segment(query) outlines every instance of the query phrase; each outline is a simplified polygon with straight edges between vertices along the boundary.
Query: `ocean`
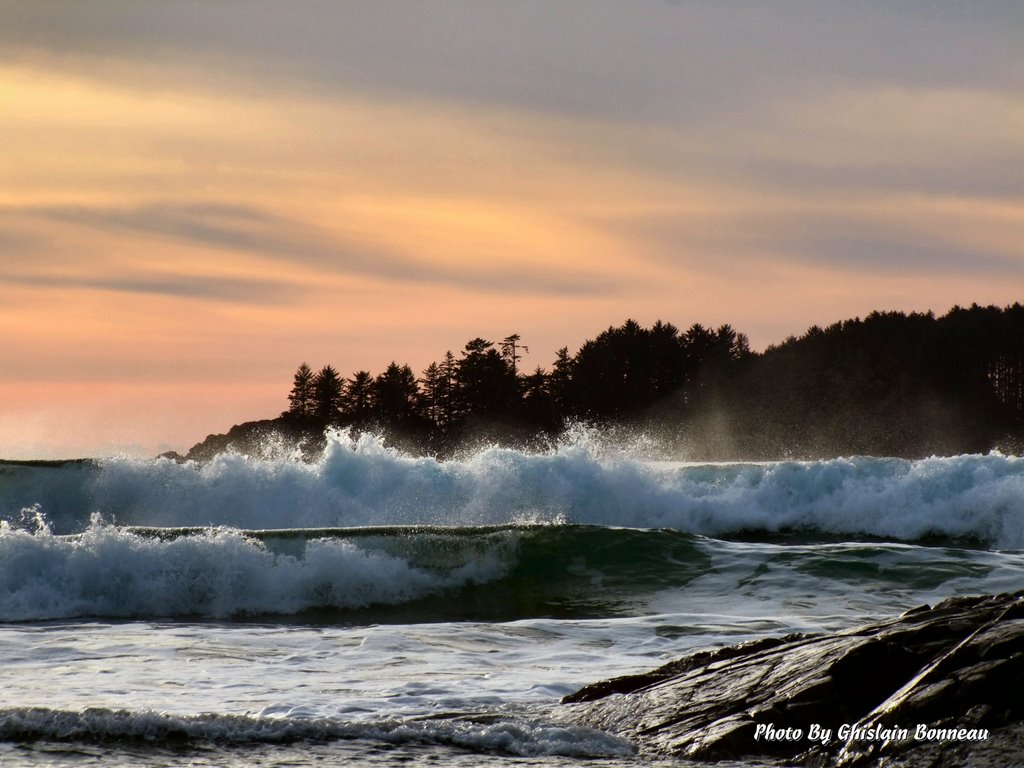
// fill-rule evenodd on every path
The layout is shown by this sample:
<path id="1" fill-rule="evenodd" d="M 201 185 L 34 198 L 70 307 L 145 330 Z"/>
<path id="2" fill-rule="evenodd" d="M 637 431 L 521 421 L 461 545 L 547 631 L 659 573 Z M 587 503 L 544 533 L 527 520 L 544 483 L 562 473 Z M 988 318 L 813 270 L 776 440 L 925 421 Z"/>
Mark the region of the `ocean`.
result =
<path id="1" fill-rule="evenodd" d="M 657 766 L 616 735 L 565 723 L 559 700 L 588 682 L 646 670 L 694 650 L 787 633 L 833 631 L 890 616 L 952 595 L 1011 591 L 1024 587 L 1024 458 L 994 454 L 908 460 L 860 457 L 815 461 L 713 464 L 662 460 L 648 447 L 615 447 L 581 434 L 546 452 L 485 448 L 445 461 L 403 455 L 372 436 L 333 435 L 321 460 L 308 464 L 284 452 L 261 460 L 227 453 L 203 465 L 157 460 L 111 459 L 44 464 L 0 463 L 0 764 L 7 766 L 478 766 Z"/>

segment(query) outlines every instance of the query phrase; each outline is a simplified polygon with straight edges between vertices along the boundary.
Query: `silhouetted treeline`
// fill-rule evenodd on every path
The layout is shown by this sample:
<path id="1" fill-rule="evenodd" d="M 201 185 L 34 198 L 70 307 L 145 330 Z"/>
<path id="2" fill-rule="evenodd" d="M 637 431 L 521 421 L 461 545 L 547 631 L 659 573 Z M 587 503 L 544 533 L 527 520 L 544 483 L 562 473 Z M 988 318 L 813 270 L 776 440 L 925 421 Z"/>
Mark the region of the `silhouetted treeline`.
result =
<path id="1" fill-rule="evenodd" d="M 253 423 L 261 435 L 272 430 L 291 438 L 319 436 L 328 425 L 381 432 L 393 443 L 412 450 L 444 456 L 467 440 L 523 445 L 558 434 L 574 421 L 635 430 L 658 439 L 680 458 L 709 459 L 807 458 L 855 454 L 906 456 L 984 451 L 996 448 L 1019 452 L 1024 444 L 1024 305 L 955 308 L 940 318 L 930 313 L 874 312 L 865 317 L 810 329 L 760 353 L 751 352 L 746 336 L 727 325 L 714 329 L 695 324 L 684 330 L 660 321 L 647 329 L 631 319 L 585 342 L 573 356 L 563 347 L 549 368 L 523 369 L 528 348 L 516 333 L 497 343 L 481 338 L 471 339 L 457 355 L 450 351 L 417 375 L 408 365 L 393 362 L 378 376 L 361 370 L 344 379 L 331 364 L 314 371 L 304 362 L 295 373 L 287 410 L 279 419 Z"/>
<path id="2" fill-rule="evenodd" d="M 571 421 L 599 423 L 628 422 L 668 396 L 683 394 L 682 407 L 714 378 L 736 369 L 738 362 L 751 355 L 746 337 L 727 325 L 714 330 L 695 324 L 683 333 L 671 324 L 658 322 L 648 329 L 629 319 L 621 327 L 610 327 L 595 339 L 586 341 L 574 357 L 563 347 L 549 371 L 537 366 L 532 373 L 522 373 L 520 364 L 528 348 L 516 333 L 498 343 L 481 338 L 471 339 L 457 357 L 450 351 L 416 376 L 409 366 L 393 362 L 376 378 L 362 370 L 343 380 L 330 364 L 315 372 L 304 362 L 296 372 L 285 418 L 382 431 L 401 442 L 411 442 L 429 450 L 443 452 L 467 438 L 521 442 L 535 436 L 557 434 Z"/>
<path id="3" fill-rule="evenodd" d="M 866 454 L 904 456 L 982 452 L 996 448 L 1019 453 L 1024 447 L 1024 306 L 1018 303 L 1008 307 L 956 307 L 938 319 L 931 313 L 873 312 L 865 318 L 839 322 L 824 328 L 813 326 L 800 338 L 790 338 L 757 356 L 752 365 L 723 387 L 722 409 L 726 436 L 737 441 L 733 451 L 765 456 L 787 452 L 795 456 Z"/>

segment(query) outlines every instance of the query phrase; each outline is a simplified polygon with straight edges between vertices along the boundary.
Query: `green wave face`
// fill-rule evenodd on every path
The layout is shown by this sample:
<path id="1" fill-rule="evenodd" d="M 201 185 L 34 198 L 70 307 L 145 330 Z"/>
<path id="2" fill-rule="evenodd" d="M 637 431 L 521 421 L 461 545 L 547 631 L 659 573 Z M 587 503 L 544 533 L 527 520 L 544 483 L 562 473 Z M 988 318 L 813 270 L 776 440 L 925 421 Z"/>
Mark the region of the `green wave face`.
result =
<path id="1" fill-rule="evenodd" d="M 347 614 L 353 620 L 400 621 L 472 620 L 503 621 L 546 617 L 585 619 L 648 615 L 659 610 L 704 613 L 749 611 L 752 604 L 797 611 L 812 602 L 826 605 L 875 603 L 891 612 L 956 594 L 1013 589 L 1024 580 L 1024 555 L 972 549 L 863 542 L 742 542 L 719 540 L 668 530 L 633 529 L 564 525 L 520 528 L 393 529 L 360 531 L 354 537 L 363 548 L 384 552 L 437 574 L 451 573 L 471 562 L 495 557 L 508 566 L 498 578 L 468 582 L 397 606 L 378 606 Z M 267 531 L 263 541 L 273 548 L 289 540 Z"/>
<path id="2" fill-rule="evenodd" d="M 595 618 L 643 614 L 651 596 L 666 589 L 680 589 L 709 571 L 711 559 L 694 536 L 673 531 L 601 528 L 594 526 L 541 526 L 528 527 L 379 529 L 320 531 L 314 532 L 355 542 L 363 550 L 385 553 L 442 578 L 471 564 L 491 561 L 502 574 L 494 579 L 473 579 L 398 606 L 374 606 L 345 613 L 351 621 L 507 621 L 532 618 Z M 268 531 L 258 535 L 266 547 L 280 553 L 297 552 L 309 539 L 305 533 Z M 312 611 L 327 621 L 335 617 L 331 611 Z"/>
<path id="3" fill-rule="evenodd" d="M 599 617 L 640 613 L 652 595 L 667 588 L 681 589 L 708 571 L 711 558 L 695 543 L 695 537 L 671 531 L 648 531 L 571 526 L 563 526 L 549 531 L 533 530 L 520 535 L 518 562 L 508 577 L 492 584 L 465 587 L 457 599 L 477 605 L 476 613 L 489 610 L 494 618 L 533 616 Z"/>
<path id="4" fill-rule="evenodd" d="M 1024 553 L 876 542 L 728 541 L 668 530 L 569 525 L 452 527 L 434 526 L 244 531 L 226 528 L 134 528 L 96 523 L 83 533 L 63 536 L 44 530 L 0 529 L 0 622 L 88 618 L 169 618 L 320 623 L 408 623 L 446 621 L 509 621 L 544 618 L 609 619 L 671 613 L 688 615 L 697 623 L 704 616 L 807 615 L 871 607 L 888 613 L 955 594 L 1008 591 L 1024 583 Z"/>

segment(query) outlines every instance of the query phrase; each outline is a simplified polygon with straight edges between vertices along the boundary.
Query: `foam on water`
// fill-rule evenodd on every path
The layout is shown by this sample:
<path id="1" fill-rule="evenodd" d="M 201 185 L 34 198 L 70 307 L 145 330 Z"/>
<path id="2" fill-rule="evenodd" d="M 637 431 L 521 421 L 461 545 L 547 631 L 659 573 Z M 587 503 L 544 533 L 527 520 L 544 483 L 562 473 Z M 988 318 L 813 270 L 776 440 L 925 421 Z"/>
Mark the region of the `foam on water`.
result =
<path id="1" fill-rule="evenodd" d="M 238 744 L 363 739 L 392 744 L 422 744 L 452 746 L 479 752 L 496 752 L 519 756 L 556 755 L 587 757 L 608 757 L 630 755 L 634 750 L 625 740 L 591 728 L 503 720 L 478 722 L 470 719 L 390 720 L 354 723 L 328 718 L 204 714 L 181 716 L 149 711 L 141 712 L 93 708 L 82 711 L 68 711 L 45 708 L 14 708 L 0 710 L 0 741 L 8 740 L 143 741 L 148 743 L 203 742 Z"/>
<path id="2" fill-rule="evenodd" d="M 394 749 L 414 764 L 479 764 L 485 754 L 511 755 L 544 767 L 592 757 L 617 765 L 633 764 L 629 745 L 600 731 L 559 727 L 554 716 L 556 699 L 586 681 L 645 670 L 692 649 L 784 633 L 842 629 L 954 594 L 1019 588 L 1024 559 L 1024 551 L 1024 459 L 994 454 L 909 461 L 860 457 L 813 462 L 707 465 L 656 462 L 629 450 L 607 450 L 585 437 L 539 453 L 492 448 L 444 462 L 389 451 L 377 439 L 335 435 L 318 463 L 224 455 L 205 464 L 120 460 L 48 466 L 0 465 L 0 648 L 6 661 L 5 706 L 0 709 L 0 758 L 47 766 L 51 748 L 96 753 L 103 764 L 162 765 L 194 746 L 216 765 L 245 765 L 280 748 L 283 761 L 309 762 L 309 750 L 360 744 Z"/>
<path id="3" fill-rule="evenodd" d="M 20 621 L 88 616 L 188 616 L 221 617 L 258 614 L 291 614 L 310 608 L 353 609 L 370 605 L 403 603 L 432 592 L 500 577 L 506 571 L 510 558 L 498 546 L 470 556 L 444 570 L 426 570 L 385 552 L 368 550 L 344 539 L 315 539 L 303 542 L 299 555 L 276 553 L 236 531 L 221 529 L 169 540 L 141 536 L 95 521 L 84 534 L 70 539 L 54 536 L 45 526 L 34 533 L 0 524 L 0 621 Z"/>
<path id="4" fill-rule="evenodd" d="M 106 459 L 95 467 L 76 465 L 63 468 L 6 468 L 0 475 L 0 518 L 20 525 L 27 507 L 37 504 L 57 533 L 82 531 L 95 511 L 118 523 L 161 526 L 222 525 L 246 529 L 409 524 L 479 525 L 550 521 L 643 528 L 662 527 L 718 537 L 740 531 L 812 530 L 841 535 L 867 535 L 910 541 L 931 535 L 972 538 L 997 548 L 1024 549 L 1024 458 L 996 454 L 955 456 L 914 461 L 860 457 L 807 462 L 789 461 L 763 464 L 691 465 L 649 461 L 627 453 L 602 450 L 584 436 L 541 454 L 489 447 L 465 458 L 444 461 L 408 456 L 383 446 L 379 438 L 334 434 L 320 461 L 309 464 L 290 458 L 259 460 L 226 453 L 205 464 Z"/>
<path id="5" fill-rule="evenodd" d="M 444 527 L 246 531 L 230 529 L 133 529 L 114 527 L 96 519 L 85 533 L 58 537 L 43 526 L 34 532 L 0 525 L 0 622 L 85 618 L 239 618 L 299 616 L 299 620 L 323 622 L 511 621 L 543 617 L 582 618 L 639 616 L 651 612 L 718 612 L 725 605 L 741 601 L 766 602 L 776 611 L 793 604 L 858 600 L 875 610 L 898 602 L 907 607 L 945 595 L 983 588 L 988 591 L 1014 590 L 1021 582 L 1022 553 L 885 543 L 800 543 L 731 542 L 668 530 L 566 525 L 457 528 Z"/>

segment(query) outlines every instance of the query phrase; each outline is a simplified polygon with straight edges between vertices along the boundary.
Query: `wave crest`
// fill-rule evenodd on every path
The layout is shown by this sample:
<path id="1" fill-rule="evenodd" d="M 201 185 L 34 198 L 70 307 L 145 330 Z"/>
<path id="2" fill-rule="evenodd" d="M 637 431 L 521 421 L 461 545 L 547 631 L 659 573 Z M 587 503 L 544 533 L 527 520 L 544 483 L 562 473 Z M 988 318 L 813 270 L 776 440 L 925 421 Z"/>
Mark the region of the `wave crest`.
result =
<path id="1" fill-rule="evenodd" d="M 875 536 L 910 541 L 933 535 L 977 540 L 999 548 L 1024 548 L 1024 459 L 996 454 L 909 460 L 859 457 L 821 461 L 732 464 L 692 464 L 651 461 L 631 451 L 609 450 L 584 435 L 541 454 L 493 447 L 450 461 L 404 455 L 370 436 L 334 434 L 319 462 L 308 464 L 291 458 L 255 459 L 226 453 L 205 464 L 120 460 L 61 468 L 8 468 L 0 478 L 0 517 L 18 526 L 23 507 L 38 504 L 57 533 L 83 531 L 94 511 L 119 524 L 170 526 L 210 525 L 243 528 L 308 528 L 377 525 L 492 525 L 545 522 L 671 529 L 718 537 L 741 531 L 815 530 L 831 534 Z"/>
<path id="2" fill-rule="evenodd" d="M 364 548 L 351 539 L 315 538 L 298 542 L 295 553 L 277 552 L 236 530 L 213 529 L 198 534 L 167 539 L 143 536 L 95 521 L 83 534 L 73 537 L 57 537 L 44 528 L 33 533 L 8 527 L 0 532 L 0 620 L 19 621 L 82 617 L 196 616 L 220 618 L 250 615 L 293 614 L 312 609 L 358 609 L 373 605 L 396 605 L 445 590 L 502 577 L 512 561 L 511 553 L 499 547 L 470 553 L 443 568 L 423 568 L 388 552 Z"/>

